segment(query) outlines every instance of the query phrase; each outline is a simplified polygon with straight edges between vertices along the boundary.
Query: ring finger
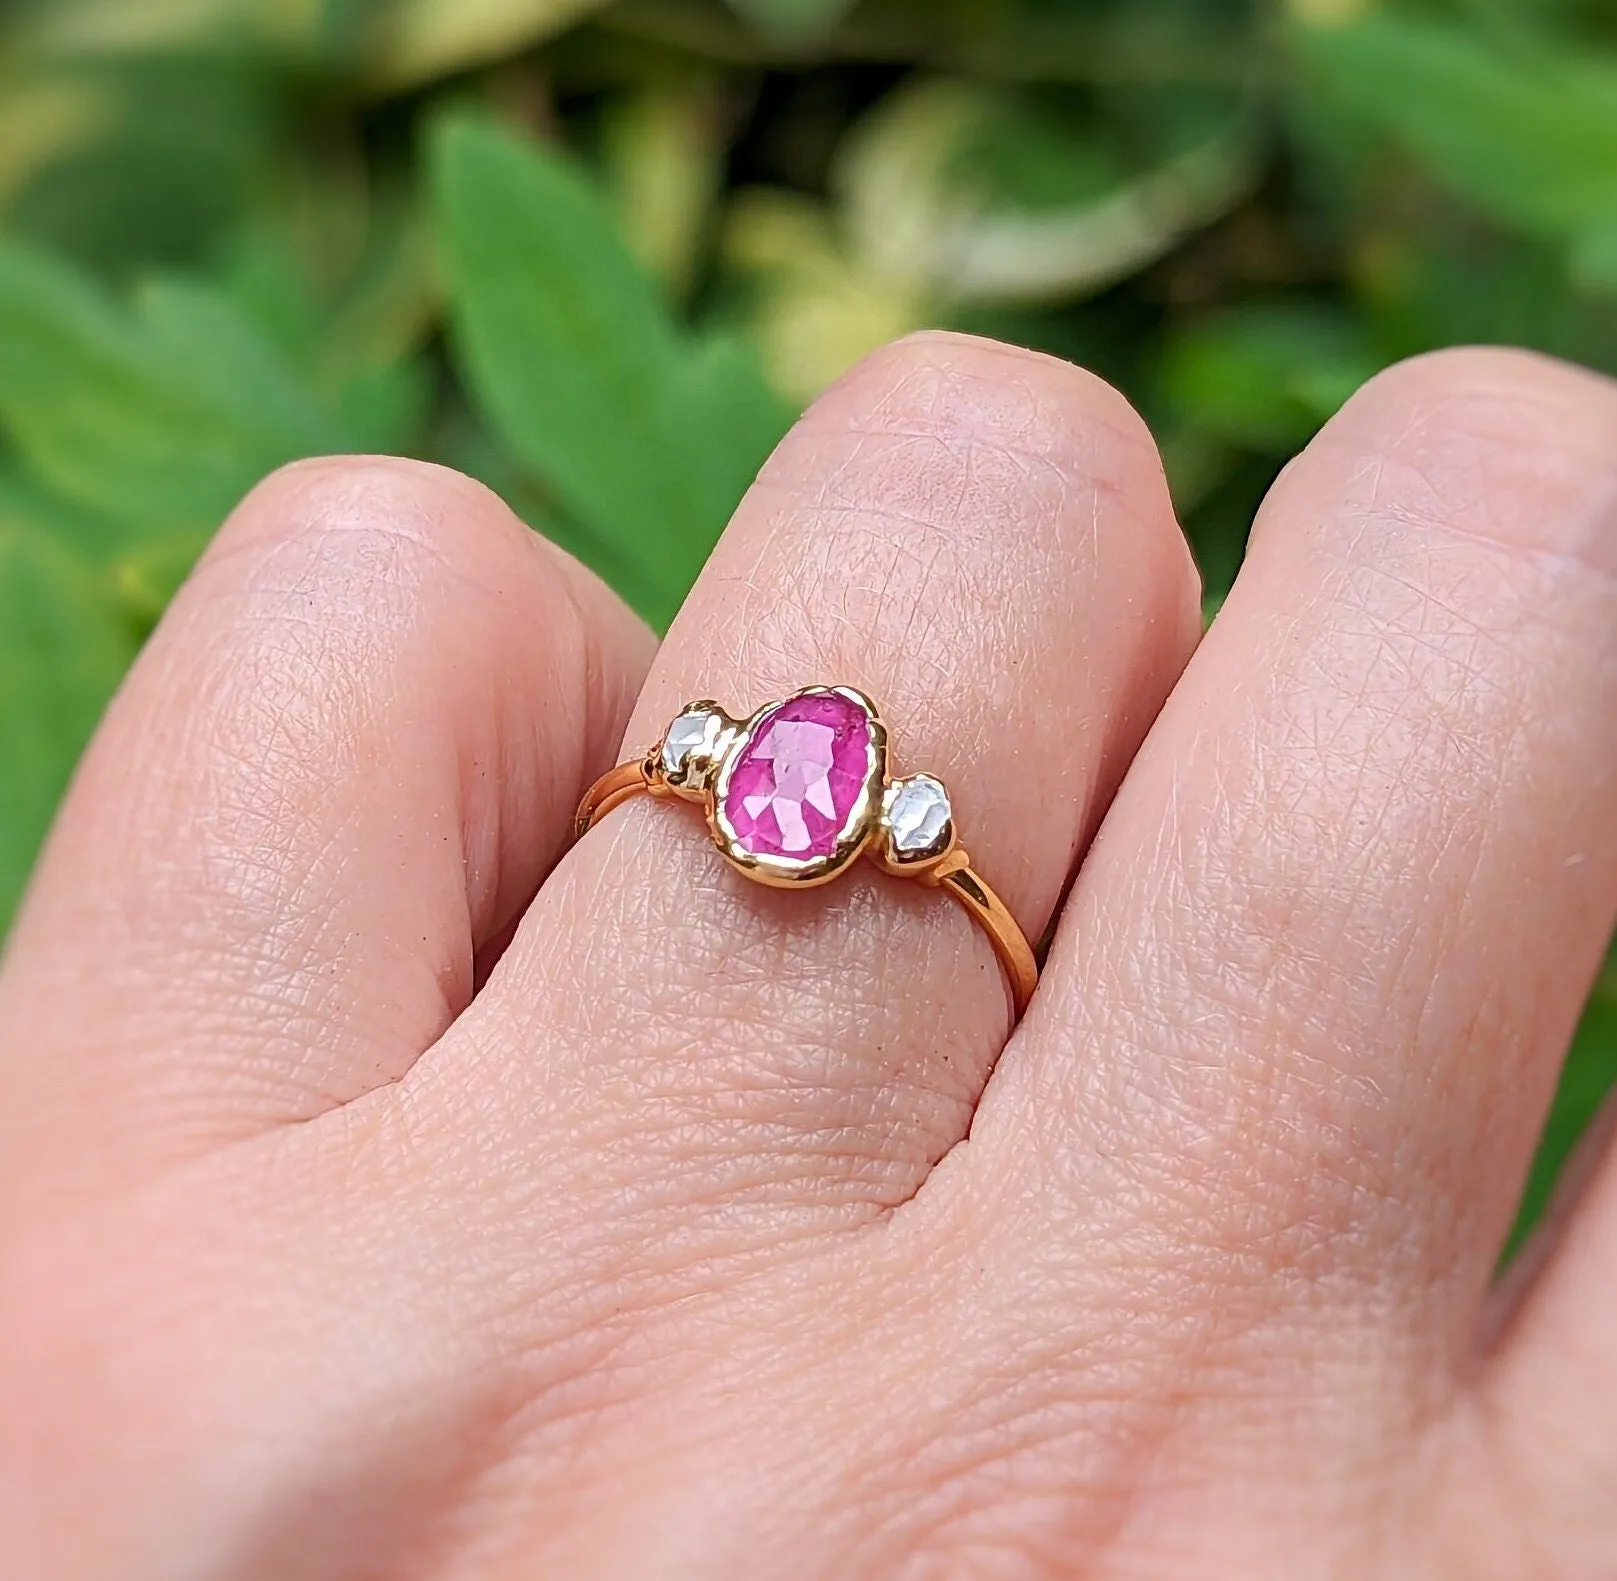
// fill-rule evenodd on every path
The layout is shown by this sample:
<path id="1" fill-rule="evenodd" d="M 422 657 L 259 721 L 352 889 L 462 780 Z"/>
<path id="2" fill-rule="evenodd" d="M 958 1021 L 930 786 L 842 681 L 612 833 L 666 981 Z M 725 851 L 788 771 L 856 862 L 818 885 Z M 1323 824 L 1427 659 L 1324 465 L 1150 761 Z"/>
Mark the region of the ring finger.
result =
<path id="1" fill-rule="evenodd" d="M 1193 647 L 1199 630 L 1196 580 L 1147 430 L 1115 392 L 1066 363 L 959 336 L 924 335 L 877 354 L 824 397 L 786 440 L 746 499 L 664 644 L 633 716 L 624 756 L 645 748 L 688 699 L 715 697 L 737 716 L 816 681 L 862 688 L 883 708 L 897 774 L 928 770 L 944 781 L 973 860 L 1032 937 L 1043 928 L 1117 780 Z M 497 1083 L 518 1150 L 530 1158 L 566 1126 L 570 1202 L 590 1212 L 592 1181 L 618 1194 L 626 1182 L 669 1183 L 673 1198 L 763 1207 L 771 1240 L 794 1215 L 810 1224 L 859 1218 L 908 1198 L 940 1155 L 964 1135 L 983 1082 L 1008 1033 L 1008 995 L 986 938 L 940 894 L 860 866 L 834 887 L 796 894 L 765 890 L 727 869 L 691 809 L 642 799 L 608 815 L 548 882 L 483 999 L 412 1080 L 473 1094 Z"/>

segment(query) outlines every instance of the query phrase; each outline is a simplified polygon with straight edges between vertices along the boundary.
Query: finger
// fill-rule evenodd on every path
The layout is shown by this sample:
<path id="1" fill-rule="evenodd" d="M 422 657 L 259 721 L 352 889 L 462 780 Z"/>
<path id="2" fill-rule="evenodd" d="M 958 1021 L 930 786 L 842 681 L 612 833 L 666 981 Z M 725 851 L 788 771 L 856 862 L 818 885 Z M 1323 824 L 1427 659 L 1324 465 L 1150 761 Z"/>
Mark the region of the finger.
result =
<path id="1" fill-rule="evenodd" d="M 1284 1373 L 1293 1409 L 1242 1396 L 1262 1422 L 1253 1447 L 1297 1458 L 1302 1423 L 1328 1483 L 1333 1447 L 1362 1456 L 1440 1401 L 1463 1366 L 1568 1036 L 1617 909 L 1617 737 L 1616 389 L 1603 380 L 1524 354 L 1468 350 L 1407 363 L 1370 384 L 1288 471 L 1265 506 L 1239 583 L 1141 752 L 1075 887 L 1033 1017 L 985 1097 L 974 1136 L 972 1181 L 1013 1171 L 1022 1183 L 999 1226 L 1008 1262 L 1059 1224 L 1072 1280 L 1103 1264 L 1111 1311 L 1140 1309 L 1140 1337 L 1223 1382 Z M 1209 1411 L 1230 1431 L 1228 1388 L 1216 1388 Z"/>
<path id="2" fill-rule="evenodd" d="M 1568 1575 L 1603 1575 L 1617 1567 L 1617 1532 L 1611 1517 L 1617 1475 L 1617 1349 L 1611 1314 L 1617 1301 L 1617 1101 L 1609 1097 L 1565 1169 L 1547 1220 L 1495 1296 L 1492 1319 L 1506 1318 L 1476 1390 L 1479 1408 L 1466 1414 L 1457 1439 L 1439 1527 L 1453 1551 L 1479 1575 L 1487 1558 L 1526 1574 L 1523 1535 L 1551 1533 Z"/>
<path id="3" fill-rule="evenodd" d="M 76 779 L 18 925 L 0 991 L 0 1157 L 19 1181 L 57 1181 L 72 1161 L 104 1177 L 129 1165 L 309 1116 L 399 1076 L 469 1001 L 475 952 L 522 907 L 563 846 L 579 788 L 609 760 L 651 647 L 649 635 L 590 575 L 527 531 L 487 490 L 440 468 L 393 460 L 331 460 L 297 465 L 272 477 L 241 506 L 175 602 L 110 711 Z"/>
<path id="4" fill-rule="evenodd" d="M 711 696 L 739 714 L 815 681 L 858 686 L 879 702 L 891 729 L 895 772 L 932 771 L 950 788 L 963 840 L 1031 936 L 1042 928 L 1113 786 L 1198 634 L 1196 582 L 1149 436 L 1122 399 L 1090 375 L 1049 358 L 967 338 L 927 334 L 875 355 L 820 401 L 784 442 L 744 502 L 659 652 L 626 737 L 626 753 L 642 751 L 687 700 Z M 499 1088 L 522 1152 L 554 1152 L 554 1128 L 566 1127 L 572 1175 L 618 1192 L 626 1177 L 677 1181 L 711 1199 L 762 1201 L 771 1238 L 785 1213 L 869 1212 L 909 1195 L 935 1159 L 964 1133 L 982 1082 L 1008 1031 L 1008 992 L 986 939 L 944 895 L 858 867 L 833 886 L 806 892 L 772 892 L 725 868 L 693 808 L 641 800 L 613 811 L 552 877 L 443 1069 L 437 1055 L 412 1086 L 442 1095 Z"/>

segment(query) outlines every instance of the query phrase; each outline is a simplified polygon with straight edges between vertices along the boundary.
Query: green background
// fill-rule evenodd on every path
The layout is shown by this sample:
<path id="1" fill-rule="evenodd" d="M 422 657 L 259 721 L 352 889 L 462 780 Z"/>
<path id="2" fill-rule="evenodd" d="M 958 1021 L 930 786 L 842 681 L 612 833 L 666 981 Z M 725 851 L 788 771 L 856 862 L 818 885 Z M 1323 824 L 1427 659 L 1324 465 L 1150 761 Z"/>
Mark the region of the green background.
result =
<path id="1" fill-rule="evenodd" d="M 1007 337 L 1082 361 L 1119 384 L 1153 422 L 1215 609 L 1239 562 L 1251 512 L 1274 473 L 1363 378 L 1395 358 L 1457 341 L 1516 341 L 1617 372 L 1617 6 L 1592 0 L 1292 0 L 617 0 L 14 0 L 0 11 L 0 927 L 10 915 L 71 766 L 113 687 L 210 531 L 265 470 L 311 451 L 384 450 L 429 457 L 472 471 L 598 569 L 655 623 L 668 618 L 756 466 L 803 403 L 865 350 L 915 327 L 944 324 Z M 1529 1218 L 1617 1070 L 1617 972 L 1594 990 L 1527 1197 Z"/>

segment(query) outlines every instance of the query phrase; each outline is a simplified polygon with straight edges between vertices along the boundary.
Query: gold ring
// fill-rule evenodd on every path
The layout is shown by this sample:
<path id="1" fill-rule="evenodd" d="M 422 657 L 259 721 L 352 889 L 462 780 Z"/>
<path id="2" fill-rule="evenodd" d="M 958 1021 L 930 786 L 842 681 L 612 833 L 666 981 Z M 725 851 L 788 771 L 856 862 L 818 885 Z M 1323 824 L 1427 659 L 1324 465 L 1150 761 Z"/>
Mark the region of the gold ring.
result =
<path id="1" fill-rule="evenodd" d="M 661 740 L 643 758 L 620 764 L 594 783 L 578 809 L 575 832 L 580 839 L 601 817 L 631 796 L 675 797 L 703 804 L 714 843 L 729 863 L 748 878 L 775 887 L 804 888 L 830 882 L 863 854 L 887 873 L 944 889 L 983 927 L 1008 977 L 1016 1018 L 1025 1011 L 1039 975 L 1034 953 L 1013 915 L 973 869 L 958 838 L 947 790 L 935 777 L 921 773 L 897 779 L 889 775 L 887 732 L 875 703 L 860 691 L 844 686 L 814 686 L 764 706 L 744 720 L 736 720 L 710 699 L 690 703 L 671 721 Z"/>

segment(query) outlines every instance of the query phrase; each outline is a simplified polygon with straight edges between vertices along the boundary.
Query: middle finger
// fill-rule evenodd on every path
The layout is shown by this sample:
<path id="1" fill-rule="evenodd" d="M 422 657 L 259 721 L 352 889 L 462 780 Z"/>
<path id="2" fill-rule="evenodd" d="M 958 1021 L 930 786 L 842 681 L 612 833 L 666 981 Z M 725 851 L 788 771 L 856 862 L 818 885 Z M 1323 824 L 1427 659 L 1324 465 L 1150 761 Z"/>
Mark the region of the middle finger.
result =
<path id="1" fill-rule="evenodd" d="M 1389 1467 L 1387 1430 L 1439 1415 L 1472 1362 L 1480 1310 L 1567 1040 L 1610 931 L 1617 894 L 1613 497 L 1617 386 L 1584 372 L 1521 353 L 1461 349 L 1407 362 L 1366 385 L 1281 479 L 1263 508 L 1240 581 L 1140 754 L 1086 863 L 1052 951 L 1044 1004 L 997 1073 L 978 1114 L 972 1186 L 1017 1175 L 992 1226 L 1012 1327 L 1039 1321 L 1017 1263 L 1044 1256 L 1046 1341 L 1060 1371 L 1098 1350 L 1083 1324 L 1129 1314 L 1134 1355 L 1156 1353 L 1178 1397 L 1205 1408 L 1179 1428 L 1205 1454 L 1227 1454 L 1232 1413 L 1256 1413 L 1242 1443 L 1274 1486 L 1311 1465 L 1332 1498 L 1352 1482 L 1347 1465 Z M 1103 1294 L 1081 1314 L 1075 1291 Z"/>

